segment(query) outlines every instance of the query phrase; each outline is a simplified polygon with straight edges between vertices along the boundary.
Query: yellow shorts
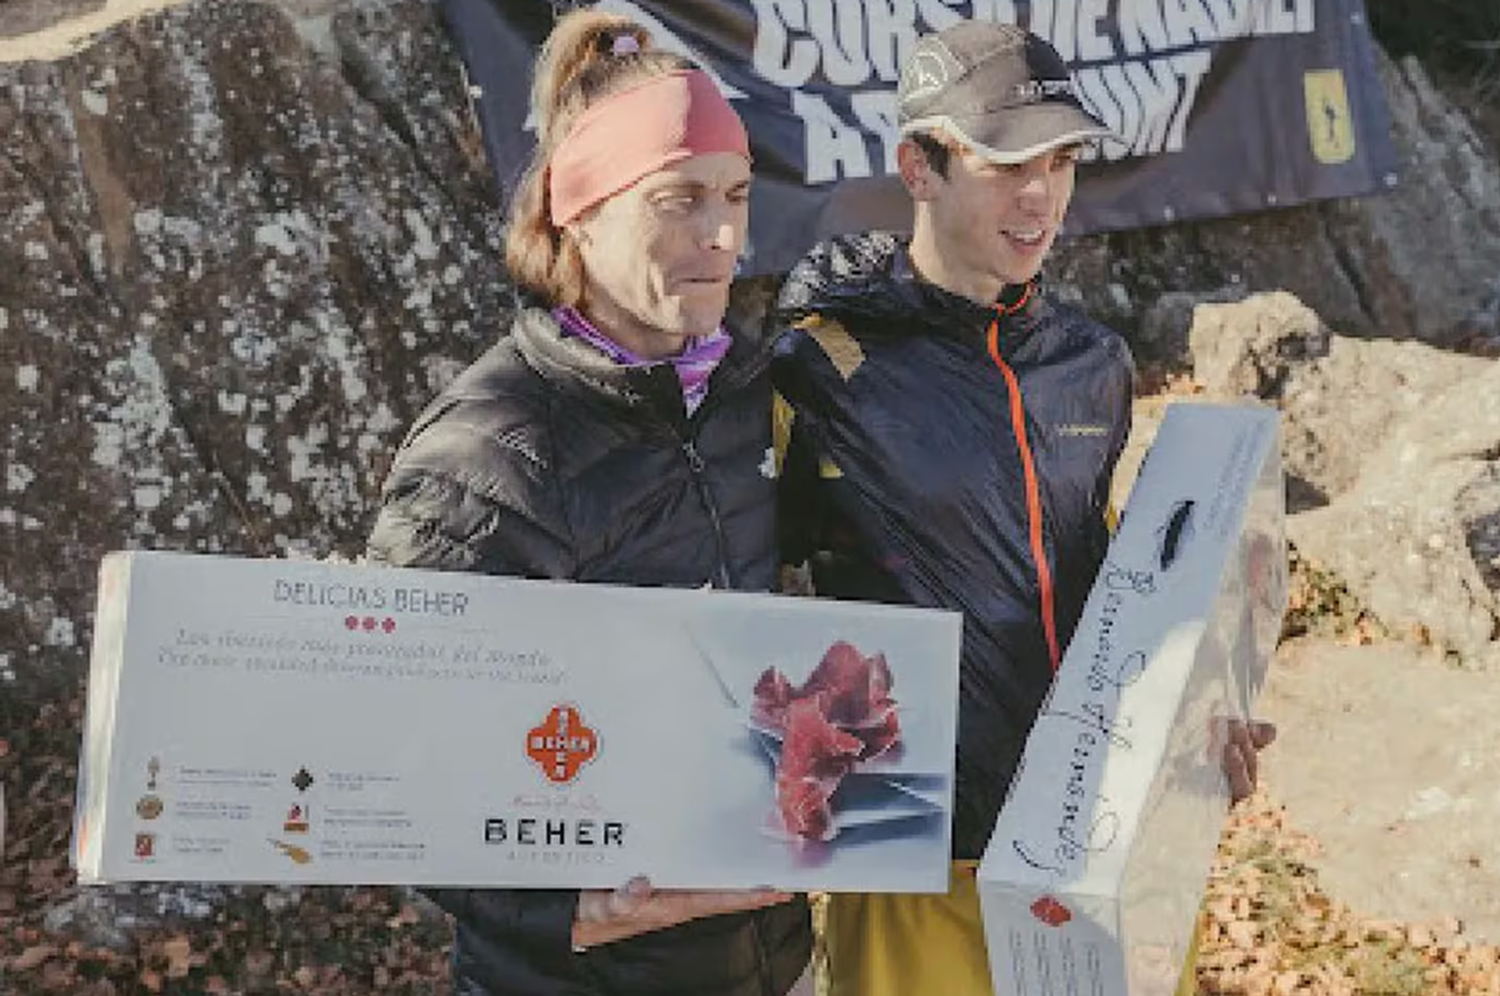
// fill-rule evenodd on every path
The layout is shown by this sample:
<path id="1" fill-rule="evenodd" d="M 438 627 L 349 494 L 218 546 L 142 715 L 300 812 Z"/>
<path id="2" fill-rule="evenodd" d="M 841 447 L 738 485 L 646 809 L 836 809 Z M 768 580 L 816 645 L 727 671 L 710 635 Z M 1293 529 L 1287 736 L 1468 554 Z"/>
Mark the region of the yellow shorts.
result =
<path id="1" fill-rule="evenodd" d="M 986 952 L 975 877 L 976 861 L 954 862 L 949 895 L 833 894 L 827 899 L 824 941 L 827 958 L 827 996 L 909 996 L 932 993 L 947 996 L 994 996 Z M 1194 935 L 1177 996 L 1192 996 L 1196 991 L 1195 965 L 1198 937 Z"/>

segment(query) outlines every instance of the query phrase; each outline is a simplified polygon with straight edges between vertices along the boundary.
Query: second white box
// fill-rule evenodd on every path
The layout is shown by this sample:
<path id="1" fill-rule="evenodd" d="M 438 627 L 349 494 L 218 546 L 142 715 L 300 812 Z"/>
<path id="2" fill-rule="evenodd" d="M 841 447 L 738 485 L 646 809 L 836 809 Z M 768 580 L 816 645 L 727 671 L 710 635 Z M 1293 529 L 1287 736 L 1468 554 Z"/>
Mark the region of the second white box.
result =
<path id="1" fill-rule="evenodd" d="M 1127 503 L 1122 521 L 1027 746 L 978 874 L 994 989 L 1012 996 L 1172 996 L 1177 988 L 1229 799 L 1221 763 L 1227 722 L 1248 717 L 1280 631 L 1286 596 L 1283 491 L 1277 413 L 1266 408 L 1179 404 L 1169 408 Z"/>

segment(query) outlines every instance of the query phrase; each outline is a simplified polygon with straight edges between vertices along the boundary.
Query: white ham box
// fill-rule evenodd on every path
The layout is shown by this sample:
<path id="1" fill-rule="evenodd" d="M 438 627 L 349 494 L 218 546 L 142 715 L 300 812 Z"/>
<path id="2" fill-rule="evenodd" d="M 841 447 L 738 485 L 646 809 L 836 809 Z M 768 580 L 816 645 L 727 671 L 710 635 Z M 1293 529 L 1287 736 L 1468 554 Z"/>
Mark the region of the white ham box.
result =
<path id="1" fill-rule="evenodd" d="M 1011 996 L 1170 996 L 1177 988 L 1229 801 L 1221 760 L 1226 719 L 1248 717 L 1277 641 L 1286 602 L 1284 499 L 1277 413 L 1266 408 L 1183 403 L 1170 406 L 1126 504 L 1120 526 L 1023 756 L 978 873 L 988 953 L 996 991 Z"/>
<path id="2" fill-rule="evenodd" d="M 84 883 L 148 880 L 575 888 L 614 887 L 644 873 L 659 887 L 938 892 L 946 890 L 961 621 L 946 612 L 751 594 L 552 583 L 363 565 L 134 551 L 109 555 L 102 564 L 72 856 Z M 855 647 L 861 668 L 878 654 L 891 675 L 899 737 L 894 747 L 855 765 L 830 792 L 831 821 L 814 836 L 787 834 L 775 782 L 783 740 L 753 720 L 754 690 L 766 667 L 778 667 L 796 687 L 841 640 Z"/>

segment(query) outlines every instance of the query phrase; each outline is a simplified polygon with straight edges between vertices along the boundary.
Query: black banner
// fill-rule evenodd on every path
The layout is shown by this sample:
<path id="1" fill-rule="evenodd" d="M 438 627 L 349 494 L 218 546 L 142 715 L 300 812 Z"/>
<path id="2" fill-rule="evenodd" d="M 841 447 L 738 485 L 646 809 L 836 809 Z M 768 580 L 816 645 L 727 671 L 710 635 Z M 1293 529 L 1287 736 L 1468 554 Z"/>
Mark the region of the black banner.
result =
<path id="1" fill-rule="evenodd" d="M 714 74 L 750 129 L 756 173 L 745 275 L 783 272 L 820 237 L 853 229 L 909 227 L 911 209 L 895 171 L 895 86 L 903 61 L 919 35 L 969 17 L 1020 23 L 1049 39 L 1071 65 L 1085 100 L 1119 134 L 1083 166 L 1066 234 L 1082 234 L 1222 216 L 1322 199 L 1367 194 L 1396 184 L 1395 156 L 1363 0 L 619 0 L 590 5 L 628 16 L 649 28 L 658 46 L 681 51 Z M 491 163 L 506 196 L 519 177 L 533 144 L 526 111 L 532 61 L 561 4 L 539 0 L 444 0 L 444 11 L 467 68 Z"/>

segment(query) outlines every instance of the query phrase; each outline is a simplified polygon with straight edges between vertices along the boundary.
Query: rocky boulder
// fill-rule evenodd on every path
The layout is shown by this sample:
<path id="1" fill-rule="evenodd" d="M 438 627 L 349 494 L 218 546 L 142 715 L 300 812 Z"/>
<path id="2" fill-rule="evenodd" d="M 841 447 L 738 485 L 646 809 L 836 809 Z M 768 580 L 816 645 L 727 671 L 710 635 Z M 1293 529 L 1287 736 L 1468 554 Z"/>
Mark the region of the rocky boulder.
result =
<path id="1" fill-rule="evenodd" d="M 1191 332 L 1195 377 L 1210 396 L 1228 398 L 1252 396 L 1275 403 L 1283 413 L 1284 446 L 1294 512 L 1287 525 L 1291 539 L 1301 553 L 1336 573 L 1377 616 L 1394 629 L 1431 639 L 1473 667 L 1500 668 L 1500 360 L 1454 354 L 1423 343 L 1361 340 L 1333 333 L 1312 311 L 1288 294 L 1257 295 L 1237 304 L 1199 306 Z"/>
<path id="2" fill-rule="evenodd" d="M 80 717 L 75 690 L 86 671 L 96 567 L 106 550 L 131 546 L 272 555 L 357 553 L 390 453 L 420 406 L 495 337 L 511 305 L 498 260 L 500 228 L 490 176 L 470 120 L 461 70 L 431 4 L 419 0 L 287 1 L 284 5 L 192 3 L 113 26 L 91 44 L 52 60 L 0 65 L 0 130 L 8 139 L 0 165 L 0 646 L 0 775 L 11 812 L 0 869 L 0 921 L 21 912 L 0 947 L 42 934 L 75 937 L 85 946 L 131 951 L 149 931 L 205 928 L 226 904 L 267 908 L 288 901 L 282 892 L 146 886 L 75 893 L 65 866 Z M 68 53 L 67 22 L 45 36 L 0 37 L 0 49 Z M 306 923 L 328 923 L 358 900 L 328 892 L 307 908 Z M 89 25 L 97 11 L 29 6 L 27 16 L 76 15 Z M 426 947 L 441 964 L 440 920 Z"/>
<path id="3" fill-rule="evenodd" d="M 509 304 L 498 261 L 499 225 L 486 168 L 468 120 L 460 68 L 429 3 L 362 0 L 316 16 L 264 4 L 193 3 L 118 26 L 83 51 L 58 61 L 0 66 L 0 129 L 13 143 L 0 164 L 0 408 L 8 414 L 0 448 L 0 682 L 54 686 L 81 673 L 96 564 L 105 550 L 125 546 L 234 551 L 262 555 L 356 547 L 393 445 L 420 405 L 493 336 Z"/>
<path id="4" fill-rule="evenodd" d="M 1500 464 L 1500 362 L 1490 361 L 1490 368 L 1466 378 L 1450 393 L 1432 398 L 1364 443 L 1369 447 L 1360 476 L 1351 491 L 1322 508 L 1294 517 L 1288 525 L 1291 538 L 1298 548 L 1342 576 L 1378 617 L 1393 626 L 1426 638 L 1453 652 L 1464 665 L 1500 669 Z"/>

